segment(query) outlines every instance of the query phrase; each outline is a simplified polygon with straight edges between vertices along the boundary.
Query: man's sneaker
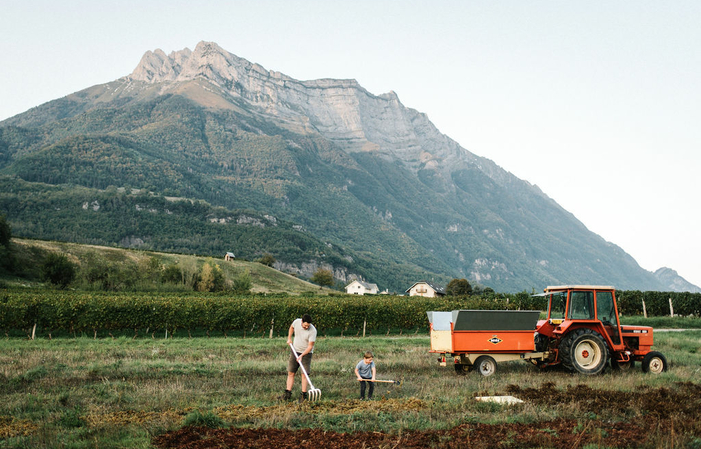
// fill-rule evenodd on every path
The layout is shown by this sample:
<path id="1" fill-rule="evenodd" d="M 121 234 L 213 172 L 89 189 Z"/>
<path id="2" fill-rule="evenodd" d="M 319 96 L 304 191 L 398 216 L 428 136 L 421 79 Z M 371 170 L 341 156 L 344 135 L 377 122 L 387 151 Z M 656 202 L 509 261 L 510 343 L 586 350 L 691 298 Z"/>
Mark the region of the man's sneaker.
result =
<path id="1" fill-rule="evenodd" d="M 299 398 L 299 402 L 301 403 L 308 400 L 308 393 L 306 392 L 302 392 Z"/>
<path id="2" fill-rule="evenodd" d="M 292 396 L 292 394 L 290 390 L 285 390 L 285 391 L 282 395 L 278 397 L 279 400 L 284 401 L 290 400 Z"/>

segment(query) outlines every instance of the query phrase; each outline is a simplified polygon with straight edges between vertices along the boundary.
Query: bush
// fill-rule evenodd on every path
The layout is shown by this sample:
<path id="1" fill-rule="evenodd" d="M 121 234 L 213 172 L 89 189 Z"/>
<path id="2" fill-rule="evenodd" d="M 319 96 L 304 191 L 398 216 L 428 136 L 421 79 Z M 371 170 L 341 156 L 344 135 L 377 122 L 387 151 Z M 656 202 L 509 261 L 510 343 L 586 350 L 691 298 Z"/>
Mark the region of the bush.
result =
<path id="1" fill-rule="evenodd" d="M 183 283 L 183 273 L 179 266 L 175 264 L 171 264 L 166 267 L 161 273 L 161 282 L 166 283 L 178 284 Z"/>
<path id="2" fill-rule="evenodd" d="M 269 267 L 271 267 L 275 264 L 276 260 L 271 254 L 266 254 L 261 257 L 262 258 L 257 261 L 260 263 Z"/>
<path id="3" fill-rule="evenodd" d="M 44 280 L 49 282 L 62 288 L 64 288 L 74 280 L 76 275 L 76 268 L 74 264 L 70 262 L 64 254 L 50 253 L 47 257 L 42 266 L 42 275 Z"/>
<path id="4" fill-rule="evenodd" d="M 240 274 L 233 282 L 233 292 L 237 294 L 249 294 L 252 287 L 252 282 L 250 272 L 247 271 Z"/>

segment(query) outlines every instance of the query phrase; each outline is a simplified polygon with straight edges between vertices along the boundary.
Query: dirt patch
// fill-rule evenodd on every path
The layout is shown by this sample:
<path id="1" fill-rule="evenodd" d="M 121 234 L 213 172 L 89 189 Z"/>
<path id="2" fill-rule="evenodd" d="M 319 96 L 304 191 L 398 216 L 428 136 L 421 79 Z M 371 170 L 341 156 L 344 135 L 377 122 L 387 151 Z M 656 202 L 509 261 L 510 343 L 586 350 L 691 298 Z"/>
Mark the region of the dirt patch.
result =
<path id="1" fill-rule="evenodd" d="M 642 386 L 636 391 L 627 392 L 606 390 L 596 390 L 584 385 L 571 386 L 564 390 L 558 390 L 553 383 L 545 383 L 539 388 L 527 388 L 523 389 L 516 385 L 508 385 L 507 393 L 529 402 L 545 406 L 551 406 L 555 404 L 578 404 L 580 408 L 592 411 L 598 414 L 605 411 L 623 415 L 640 415 L 662 419 L 668 419 L 675 418 L 696 420 L 701 414 L 701 386 L 690 382 L 674 383 L 674 388 L 654 388 Z"/>
<path id="2" fill-rule="evenodd" d="M 701 386 L 691 383 L 677 383 L 671 388 L 657 388 L 641 387 L 638 391 L 628 392 L 596 390 L 584 385 L 572 386 L 559 391 L 552 383 L 545 383 L 539 388 L 523 388 L 513 385 L 507 386 L 507 392 L 525 401 L 546 407 L 574 404 L 582 412 L 582 417 L 527 423 L 505 423 L 501 424 L 467 423 L 449 430 L 421 431 L 402 431 L 399 435 L 380 432 L 364 432 L 342 433 L 313 429 L 290 430 L 286 429 L 246 429 L 242 428 L 212 429 L 197 427 L 187 427 L 155 437 L 152 444 L 161 449 L 254 448 L 328 448 L 332 449 L 359 448 L 437 448 L 441 449 L 488 448 L 516 448 L 535 447 L 573 449 L 591 446 L 616 448 L 671 447 L 701 438 Z M 356 405 L 329 402 L 314 405 L 319 413 L 351 413 Z M 233 406 L 224 413 L 228 418 L 252 414 L 253 410 Z M 417 403 L 387 405 L 388 409 L 411 405 L 419 410 L 429 404 L 416 399 Z M 265 412 L 273 412 L 271 407 Z"/>
<path id="3" fill-rule="evenodd" d="M 346 433 L 328 432 L 318 429 L 287 430 L 269 429 L 212 429 L 197 427 L 188 427 L 156 437 L 153 442 L 156 447 L 164 449 L 168 448 L 189 449 L 239 448 L 267 449 L 274 448 L 330 449 L 363 448 L 440 448 L 449 449 L 511 447 L 515 448 L 532 447 L 547 447 L 571 449 L 591 444 L 609 447 L 643 447 L 647 440 L 647 431 L 640 425 L 625 423 L 608 424 L 601 422 L 593 422 L 583 425 L 575 420 L 558 420 L 529 424 L 465 424 L 448 431 L 406 431 L 400 436 L 377 432 L 362 432 Z"/>

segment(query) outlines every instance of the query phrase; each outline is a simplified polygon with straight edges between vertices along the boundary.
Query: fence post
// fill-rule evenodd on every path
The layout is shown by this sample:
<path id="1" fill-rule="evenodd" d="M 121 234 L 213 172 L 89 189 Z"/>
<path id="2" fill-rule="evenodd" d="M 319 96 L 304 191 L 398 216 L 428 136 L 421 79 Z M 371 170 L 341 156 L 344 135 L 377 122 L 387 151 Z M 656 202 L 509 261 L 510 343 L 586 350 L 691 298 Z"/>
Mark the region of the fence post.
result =
<path id="1" fill-rule="evenodd" d="M 673 306 L 672 302 L 672 298 L 670 296 L 669 300 L 670 314 L 671 317 L 674 317 Z"/>
<path id="2" fill-rule="evenodd" d="M 366 333 L 366 322 L 367 322 L 365 318 L 363 326 L 363 338 L 365 337 Z"/>
<path id="3" fill-rule="evenodd" d="M 644 317 L 647 318 L 648 318 L 647 312 L 646 311 L 646 307 L 644 299 L 642 299 L 642 304 Z"/>
<path id="4" fill-rule="evenodd" d="M 271 321 L 271 325 L 269 337 L 271 339 L 273 338 L 274 324 L 274 316 Z"/>

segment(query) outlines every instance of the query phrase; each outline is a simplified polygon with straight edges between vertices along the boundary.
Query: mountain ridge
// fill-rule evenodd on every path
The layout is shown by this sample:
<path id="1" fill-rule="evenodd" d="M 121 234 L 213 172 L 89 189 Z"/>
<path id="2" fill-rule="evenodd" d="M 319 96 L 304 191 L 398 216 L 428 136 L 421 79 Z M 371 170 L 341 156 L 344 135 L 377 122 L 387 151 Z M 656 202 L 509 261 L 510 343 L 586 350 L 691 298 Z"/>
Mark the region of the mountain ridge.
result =
<path id="1" fill-rule="evenodd" d="M 166 55 L 162 50 L 147 51 L 131 75 L 50 102 L 0 123 L 1 143 L 7 148 L 0 172 L 30 181 L 60 182 L 103 188 L 124 183 L 166 195 L 191 197 L 229 208 L 251 208 L 298 224 L 310 233 L 356 253 L 355 262 L 365 253 L 365 268 L 355 267 L 398 291 L 401 281 L 391 280 L 398 267 L 409 264 L 443 280 L 458 276 L 503 290 L 538 288 L 554 283 L 617 283 L 621 288 L 663 289 L 659 279 L 642 268 L 622 249 L 587 230 L 585 226 L 534 185 L 507 172 L 492 161 L 473 154 L 442 133 L 422 113 L 404 106 L 394 92 L 374 96 L 353 80 L 328 80 L 298 81 L 231 54 L 213 43 L 200 42 L 193 51 L 186 49 Z M 78 175 L 43 163 L 62 151 L 61 161 L 81 165 L 89 153 L 93 159 L 108 161 L 119 154 L 119 166 L 129 168 L 118 173 L 110 163 L 104 163 L 92 180 L 87 170 Z M 149 180 L 149 172 L 160 173 L 157 180 Z M 148 171 L 141 164 L 153 160 Z M 23 143 L 17 150 L 13 139 Z"/>

